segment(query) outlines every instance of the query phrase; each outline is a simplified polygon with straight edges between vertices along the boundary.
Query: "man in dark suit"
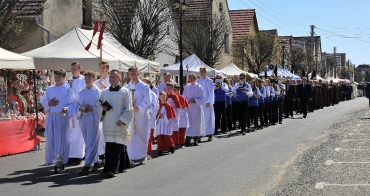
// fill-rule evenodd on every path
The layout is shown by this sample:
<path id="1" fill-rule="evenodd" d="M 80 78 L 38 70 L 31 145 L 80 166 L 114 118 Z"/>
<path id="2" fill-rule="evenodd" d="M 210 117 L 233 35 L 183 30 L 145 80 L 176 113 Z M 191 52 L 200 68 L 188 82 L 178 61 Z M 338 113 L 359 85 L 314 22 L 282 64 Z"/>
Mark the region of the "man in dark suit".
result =
<path id="1" fill-rule="evenodd" d="M 307 114 L 307 110 L 308 102 L 312 99 L 311 96 L 312 98 L 311 92 L 312 94 L 311 86 L 308 82 L 307 84 L 307 78 L 305 77 L 302 78 L 302 83 L 298 85 L 298 98 L 300 101 L 302 109 L 303 114 L 303 118 L 306 118 Z"/>
<path id="2" fill-rule="evenodd" d="M 288 119 L 289 115 L 293 118 L 293 105 L 294 95 L 296 90 L 295 89 L 295 85 L 291 84 L 291 80 L 289 79 L 286 80 L 285 89 L 286 90 L 284 104 L 285 108 L 284 109 L 284 115 L 286 119 L 287 117 Z"/>

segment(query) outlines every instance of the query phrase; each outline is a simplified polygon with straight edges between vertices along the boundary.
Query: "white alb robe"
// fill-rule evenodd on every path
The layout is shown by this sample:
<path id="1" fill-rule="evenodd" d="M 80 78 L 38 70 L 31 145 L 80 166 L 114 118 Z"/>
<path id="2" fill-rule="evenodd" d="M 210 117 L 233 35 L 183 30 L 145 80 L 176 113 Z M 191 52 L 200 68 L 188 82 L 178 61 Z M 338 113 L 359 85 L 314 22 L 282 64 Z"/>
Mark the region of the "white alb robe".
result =
<path id="1" fill-rule="evenodd" d="M 74 117 L 72 129 L 71 143 L 69 157 L 72 158 L 78 158 L 82 159 L 84 155 L 85 145 L 83 137 L 77 117 L 77 115 L 74 116 Z M 78 102 L 79 98 L 79 93 L 81 89 L 85 88 L 86 85 L 84 81 L 84 76 L 80 74 L 80 77 L 74 80 L 72 76 L 68 79 L 73 80 L 72 84 L 72 88 Z"/>
<path id="2" fill-rule="evenodd" d="M 165 107 L 163 106 L 161 109 L 160 113 L 164 114 L 163 115 L 163 117 L 161 118 L 158 117 L 156 124 L 156 135 L 164 135 L 171 136 L 172 134 L 172 123 L 173 119 L 168 119 Z"/>
<path id="3" fill-rule="evenodd" d="M 156 125 L 155 126 L 156 120 L 156 115 L 159 109 L 158 97 L 157 96 L 153 91 L 150 92 L 151 96 L 151 102 L 148 112 L 149 112 L 150 122 L 150 129 L 155 129 Z"/>
<path id="4" fill-rule="evenodd" d="M 205 126 L 206 135 L 213 135 L 215 131 L 215 117 L 213 103 L 214 105 L 214 85 L 212 80 L 207 77 L 205 79 L 201 78 L 198 79 L 197 82 L 198 83 L 203 87 L 204 97 L 203 108 L 204 112 Z M 208 103 L 210 104 L 208 108 L 207 109 L 206 104 Z"/>
<path id="5" fill-rule="evenodd" d="M 103 131 L 102 126 L 102 121 L 99 125 L 100 137 L 98 151 L 98 155 L 102 155 L 105 154 L 105 144 Z M 111 85 L 109 81 L 109 77 L 105 78 L 102 78 L 103 83 L 108 89 Z M 100 81 L 101 79 L 97 79 L 94 83 L 100 90 L 105 90 L 101 88 L 100 87 Z"/>
<path id="6" fill-rule="evenodd" d="M 137 84 L 133 84 L 131 80 L 125 87 L 129 90 L 136 90 L 130 92 L 134 94 L 134 104 L 132 104 L 140 109 L 134 113 L 134 117 L 130 124 L 130 129 L 132 134 L 131 137 L 131 141 L 127 143 L 127 149 L 128 155 L 130 160 L 139 160 L 144 158 L 147 154 L 148 141 L 150 136 L 150 121 L 148 111 L 150 107 L 151 101 L 150 88 L 140 80 Z M 136 135 L 135 132 L 135 126 L 136 128 Z"/>
<path id="7" fill-rule="evenodd" d="M 178 109 L 179 113 L 179 118 L 180 116 L 179 123 L 179 128 L 187 128 L 189 127 L 188 114 L 188 108 L 180 108 Z"/>
<path id="8" fill-rule="evenodd" d="M 193 137 L 204 136 L 206 135 L 205 128 L 204 114 L 203 110 L 204 94 L 203 89 L 201 85 L 197 83 L 193 84 L 187 84 L 184 89 L 183 95 L 188 102 L 192 97 L 195 101 L 195 103 L 189 103 L 189 107 L 187 111 L 188 113 L 189 127 L 188 127 L 186 132 L 186 136 Z"/>
<path id="9" fill-rule="evenodd" d="M 53 85 L 48 88 L 45 92 L 40 101 L 47 115 L 45 126 L 46 145 L 45 150 L 45 158 L 46 164 L 51 164 L 55 163 L 56 159 L 61 158 L 63 163 L 66 164 L 68 160 L 69 156 L 69 152 L 71 139 L 71 128 L 70 124 L 71 118 L 75 115 L 76 109 L 76 101 L 74 93 L 70 86 L 68 82 L 66 82 L 59 86 Z M 48 106 L 49 101 L 54 98 L 59 101 L 58 106 Z M 67 109 L 67 113 L 65 115 L 61 114 L 64 107 L 68 108 Z"/>
<path id="10" fill-rule="evenodd" d="M 132 120 L 133 114 L 133 107 L 132 103 L 131 92 L 127 89 L 122 87 L 119 91 L 109 91 L 109 88 L 107 88 L 102 91 L 100 99 L 104 102 L 106 101 L 112 106 L 111 110 L 107 111 L 103 119 L 103 125 L 104 141 L 107 142 L 120 144 L 125 145 L 131 140 L 131 135 L 129 127 Z M 118 126 L 116 124 L 118 120 L 119 120 L 125 124 Z"/>
<path id="11" fill-rule="evenodd" d="M 79 94 L 79 100 L 77 110 L 77 118 L 79 122 L 82 134 L 84 138 L 84 141 L 86 145 L 85 165 L 90 165 L 98 161 L 98 149 L 100 137 L 100 118 L 102 111 L 102 107 L 99 101 L 101 95 L 101 91 L 95 84 L 89 89 L 85 87 L 81 90 Z M 81 106 L 86 106 L 88 105 L 92 106 L 93 110 L 92 112 L 81 113 L 79 110 Z"/>

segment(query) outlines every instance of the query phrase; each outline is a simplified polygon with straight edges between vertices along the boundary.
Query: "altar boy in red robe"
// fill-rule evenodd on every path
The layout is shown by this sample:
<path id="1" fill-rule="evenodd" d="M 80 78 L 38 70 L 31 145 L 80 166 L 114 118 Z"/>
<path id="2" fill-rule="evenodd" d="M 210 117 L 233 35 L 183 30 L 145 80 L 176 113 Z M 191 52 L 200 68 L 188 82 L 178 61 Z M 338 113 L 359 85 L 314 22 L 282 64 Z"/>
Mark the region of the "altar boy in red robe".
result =
<path id="1" fill-rule="evenodd" d="M 172 123 L 176 118 L 175 112 L 174 111 L 171 105 L 166 101 L 167 99 L 167 93 L 163 91 L 159 93 L 159 109 L 157 114 L 156 117 L 157 122 L 156 123 L 157 146 L 158 154 L 159 156 L 163 155 L 163 151 L 168 150 L 172 153 L 174 153 L 175 152 L 174 143 L 171 136 L 172 134 Z"/>

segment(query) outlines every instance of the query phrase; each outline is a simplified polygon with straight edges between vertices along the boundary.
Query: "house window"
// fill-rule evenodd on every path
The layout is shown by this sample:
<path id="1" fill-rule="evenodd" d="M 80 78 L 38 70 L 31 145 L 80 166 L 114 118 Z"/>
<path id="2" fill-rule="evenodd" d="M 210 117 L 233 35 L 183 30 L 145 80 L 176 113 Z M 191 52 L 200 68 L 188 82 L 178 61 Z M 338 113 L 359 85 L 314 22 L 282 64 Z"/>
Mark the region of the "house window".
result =
<path id="1" fill-rule="evenodd" d="M 219 4 L 219 12 L 222 13 L 223 11 L 223 3 L 221 1 Z"/>
<path id="2" fill-rule="evenodd" d="M 225 34 L 224 40 L 225 46 L 224 44 L 225 52 L 228 53 L 230 52 L 230 47 L 229 46 L 230 42 L 229 38 L 229 34 Z"/>
<path id="3" fill-rule="evenodd" d="M 82 9 L 83 21 L 82 28 L 87 29 L 92 29 L 92 9 L 91 0 L 82 0 Z"/>

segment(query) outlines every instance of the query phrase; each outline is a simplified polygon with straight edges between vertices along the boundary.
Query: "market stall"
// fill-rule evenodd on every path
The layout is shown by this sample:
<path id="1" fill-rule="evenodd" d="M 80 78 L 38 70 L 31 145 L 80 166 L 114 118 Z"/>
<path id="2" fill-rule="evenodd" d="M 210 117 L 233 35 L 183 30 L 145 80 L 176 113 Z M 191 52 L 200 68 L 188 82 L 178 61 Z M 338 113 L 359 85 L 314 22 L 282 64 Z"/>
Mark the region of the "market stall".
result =
<path id="1" fill-rule="evenodd" d="M 31 80 L 32 76 L 36 76 L 36 72 L 30 72 L 30 69 L 35 69 L 33 59 L 29 57 L 25 57 L 0 48 L 0 104 L 0 152 L 0 156 L 24 152 L 32 149 L 40 142 L 41 138 L 36 133 L 37 122 L 43 121 L 43 115 L 38 116 L 35 109 L 37 104 L 37 100 L 33 90 L 37 88 L 35 84 L 35 80 Z M 33 108 L 33 114 L 31 111 Z"/>

